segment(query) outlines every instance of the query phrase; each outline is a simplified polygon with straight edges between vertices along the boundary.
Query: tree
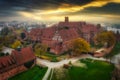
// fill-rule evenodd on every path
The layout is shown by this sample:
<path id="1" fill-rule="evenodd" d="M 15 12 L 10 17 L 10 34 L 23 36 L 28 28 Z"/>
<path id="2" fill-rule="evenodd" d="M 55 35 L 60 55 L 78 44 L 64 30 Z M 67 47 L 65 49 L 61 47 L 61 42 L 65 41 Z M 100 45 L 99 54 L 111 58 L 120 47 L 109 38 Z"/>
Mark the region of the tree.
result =
<path id="1" fill-rule="evenodd" d="M 21 43 L 19 40 L 16 40 L 12 45 L 11 47 L 15 49 L 23 45 Z"/>
<path id="2" fill-rule="evenodd" d="M 23 40 L 26 36 L 26 34 L 22 32 L 21 35 L 20 35 Z"/>
<path id="3" fill-rule="evenodd" d="M 0 57 L 4 56 L 6 55 L 2 52 L 0 52 Z"/>
<path id="4" fill-rule="evenodd" d="M 95 44 L 103 46 L 106 44 L 106 48 L 107 47 L 113 46 L 116 42 L 116 39 L 114 33 L 111 31 L 104 31 L 102 32 L 97 34 L 94 38 L 94 40 Z"/>
<path id="5" fill-rule="evenodd" d="M 8 27 L 4 27 L 1 31 L 0 35 L 1 34 L 3 36 L 9 35 L 8 34 L 10 31 Z"/>
<path id="6" fill-rule="evenodd" d="M 77 55 L 77 54 L 86 53 L 90 51 L 90 46 L 88 42 L 81 38 L 76 38 L 78 39 L 74 39 L 70 41 L 69 41 L 67 46 L 69 51 L 70 51 Z"/>
<path id="7" fill-rule="evenodd" d="M 14 41 L 16 39 L 15 36 L 11 35 L 7 36 L 9 35 L 5 36 L 0 36 L 0 41 L 1 45 L 0 43 L 0 48 L 4 46 L 5 46 L 9 47 Z"/>
<path id="8" fill-rule="evenodd" d="M 39 56 L 43 54 L 47 51 L 47 46 L 39 43 L 35 45 L 34 50 L 35 54 L 38 56 Z"/>

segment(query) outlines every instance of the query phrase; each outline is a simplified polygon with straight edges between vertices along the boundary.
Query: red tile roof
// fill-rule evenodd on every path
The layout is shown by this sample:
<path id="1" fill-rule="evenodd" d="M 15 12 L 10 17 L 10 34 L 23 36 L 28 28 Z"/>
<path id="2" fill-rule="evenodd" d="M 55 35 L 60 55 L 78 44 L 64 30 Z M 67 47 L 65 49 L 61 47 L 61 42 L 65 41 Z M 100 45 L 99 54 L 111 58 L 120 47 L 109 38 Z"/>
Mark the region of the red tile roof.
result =
<path id="1" fill-rule="evenodd" d="M 42 35 L 41 34 L 42 40 L 52 40 L 53 35 L 54 36 L 56 29 L 56 27 L 50 27 L 45 29 L 44 28 Z"/>
<path id="2" fill-rule="evenodd" d="M 22 49 L 20 50 L 22 51 L 13 50 L 11 55 L 5 56 L 4 57 L 0 57 L 0 73 L 5 71 L 11 68 L 13 68 L 17 66 L 21 65 L 27 62 L 35 59 L 35 56 L 31 48 L 32 47 L 27 47 Z"/>
<path id="3" fill-rule="evenodd" d="M 13 56 L 14 54 L 16 61 L 19 63 L 17 64 L 22 64 L 31 60 L 35 59 L 35 56 L 33 52 L 31 47 L 25 47 L 27 48 L 22 48 L 21 51 L 14 50 L 12 53 Z"/>
<path id="4" fill-rule="evenodd" d="M 58 32 L 62 38 L 64 40 L 62 41 L 67 41 L 72 39 L 79 38 L 80 37 L 76 30 L 71 28 L 69 29 L 63 29 L 59 31 Z"/>
<path id="5" fill-rule="evenodd" d="M 60 22 L 56 25 L 54 25 L 50 27 L 42 29 L 35 29 L 30 32 L 30 35 L 33 41 L 38 40 L 36 39 L 40 38 L 40 40 L 42 43 L 47 45 L 52 48 L 57 45 L 56 42 L 57 40 L 52 38 L 56 37 L 55 36 L 57 31 L 57 35 L 63 40 L 63 44 L 65 41 L 69 41 L 69 40 L 81 37 L 84 38 L 89 42 L 90 42 L 95 34 L 99 32 L 100 28 L 99 30 L 98 27 L 92 24 L 89 24 L 85 22 L 69 22 L 68 18 L 67 16 L 67 20 L 64 21 L 66 22 Z M 58 42 L 57 43 L 60 41 L 58 39 Z M 66 28 L 67 26 L 67 30 Z"/>
<path id="6" fill-rule="evenodd" d="M 58 26 L 59 24 L 59 27 L 65 26 L 74 27 L 78 26 L 76 27 L 84 25 L 87 23 L 83 22 L 59 22 Z"/>
<path id="7" fill-rule="evenodd" d="M 0 69 L 7 67 L 8 67 L 13 64 L 15 64 L 15 61 L 13 57 L 11 56 L 3 56 L 5 57 L 0 57 Z"/>

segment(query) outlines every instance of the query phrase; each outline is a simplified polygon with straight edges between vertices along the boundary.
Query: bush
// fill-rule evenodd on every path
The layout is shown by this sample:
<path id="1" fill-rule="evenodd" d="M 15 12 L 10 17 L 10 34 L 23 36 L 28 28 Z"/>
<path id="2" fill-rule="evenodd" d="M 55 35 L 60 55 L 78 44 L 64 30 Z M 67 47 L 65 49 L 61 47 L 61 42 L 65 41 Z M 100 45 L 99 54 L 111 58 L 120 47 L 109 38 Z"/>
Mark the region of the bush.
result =
<path id="1" fill-rule="evenodd" d="M 31 68 L 34 63 L 34 60 L 30 61 L 24 64 L 25 67 L 27 68 Z"/>
<path id="2" fill-rule="evenodd" d="M 38 56 L 42 59 L 50 60 L 50 58 L 46 56 Z"/>
<path id="3" fill-rule="evenodd" d="M 51 62 L 58 62 L 58 59 L 56 58 L 52 58 Z"/>
<path id="4" fill-rule="evenodd" d="M 73 62 L 69 61 L 69 65 L 72 65 L 72 63 Z"/>
<path id="5" fill-rule="evenodd" d="M 5 54 L 1 52 L 0 54 L 0 58 L 2 56 L 5 56 Z"/>
<path id="6" fill-rule="evenodd" d="M 69 69 L 70 66 L 68 64 L 65 64 L 64 63 L 63 68 L 68 69 Z"/>

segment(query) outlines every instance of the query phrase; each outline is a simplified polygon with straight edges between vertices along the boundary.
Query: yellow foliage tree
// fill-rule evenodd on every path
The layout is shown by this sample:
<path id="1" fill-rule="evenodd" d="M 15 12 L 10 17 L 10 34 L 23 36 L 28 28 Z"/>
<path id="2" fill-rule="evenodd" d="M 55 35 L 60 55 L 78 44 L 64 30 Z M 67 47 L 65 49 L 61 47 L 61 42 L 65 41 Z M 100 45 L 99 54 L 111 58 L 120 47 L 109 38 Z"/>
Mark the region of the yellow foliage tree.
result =
<path id="1" fill-rule="evenodd" d="M 111 31 L 105 31 L 103 32 L 102 32 L 98 34 L 94 37 L 94 40 L 97 45 L 102 45 L 103 47 L 106 43 L 108 48 L 109 47 L 115 44 L 116 40 L 114 33 Z"/>
<path id="2" fill-rule="evenodd" d="M 67 46 L 69 50 L 75 54 L 80 54 L 84 52 L 86 53 L 90 51 L 90 44 L 85 40 L 81 38 L 76 38 L 78 39 L 74 39 L 70 41 L 69 41 Z"/>
<path id="3" fill-rule="evenodd" d="M 20 46 L 22 45 L 20 41 L 18 40 L 16 40 L 12 45 L 11 47 L 15 49 Z"/>
<path id="4" fill-rule="evenodd" d="M 38 57 L 39 56 L 43 54 L 47 51 L 47 46 L 42 44 L 36 44 L 36 46 L 34 48 L 35 53 Z"/>

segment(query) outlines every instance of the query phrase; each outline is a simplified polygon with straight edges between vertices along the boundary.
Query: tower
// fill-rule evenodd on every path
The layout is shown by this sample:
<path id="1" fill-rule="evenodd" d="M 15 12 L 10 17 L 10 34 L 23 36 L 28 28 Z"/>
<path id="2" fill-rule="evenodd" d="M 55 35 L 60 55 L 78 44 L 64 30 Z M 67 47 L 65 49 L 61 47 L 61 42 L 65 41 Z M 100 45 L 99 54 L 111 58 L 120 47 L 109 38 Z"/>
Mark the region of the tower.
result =
<path id="1" fill-rule="evenodd" d="M 69 17 L 65 17 L 65 22 L 69 22 Z"/>

